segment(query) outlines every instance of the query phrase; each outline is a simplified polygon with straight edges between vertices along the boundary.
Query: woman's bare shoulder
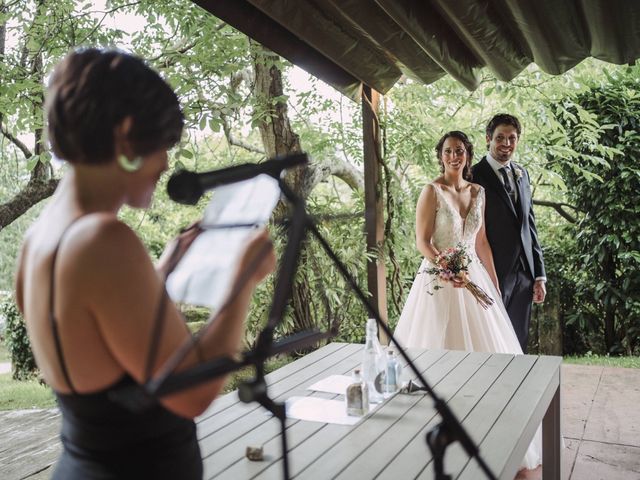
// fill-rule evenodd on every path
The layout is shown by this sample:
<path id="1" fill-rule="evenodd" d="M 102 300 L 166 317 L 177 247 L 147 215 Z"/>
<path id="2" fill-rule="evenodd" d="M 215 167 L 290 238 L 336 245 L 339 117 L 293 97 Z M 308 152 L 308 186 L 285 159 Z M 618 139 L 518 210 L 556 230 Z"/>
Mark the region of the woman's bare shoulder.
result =
<path id="1" fill-rule="evenodd" d="M 145 248 L 140 240 L 130 227 L 117 218 L 116 214 L 106 213 L 94 213 L 81 218 L 72 225 L 66 253 L 71 252 L 78 260 L 87 262 L 95 267 L 124 266 L 129 262 L 136 262 L 147 256 Z"/>

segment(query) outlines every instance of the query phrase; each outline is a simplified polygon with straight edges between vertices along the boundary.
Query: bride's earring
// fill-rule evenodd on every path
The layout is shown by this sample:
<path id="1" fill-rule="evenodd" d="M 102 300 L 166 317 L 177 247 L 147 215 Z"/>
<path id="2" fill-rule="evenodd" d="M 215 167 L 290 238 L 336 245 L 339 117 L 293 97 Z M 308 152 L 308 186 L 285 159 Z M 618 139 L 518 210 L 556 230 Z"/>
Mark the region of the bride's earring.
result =
<path id="1" fill-rule="evenodd" d="M 138 171 L 142 166 L 143 161 L 141 156 L 137 156 L 130 160 L 125 154 L 120 154 L 117 158 L 118 163 L 121 168 L 128 173 L 132 173 Z"/>

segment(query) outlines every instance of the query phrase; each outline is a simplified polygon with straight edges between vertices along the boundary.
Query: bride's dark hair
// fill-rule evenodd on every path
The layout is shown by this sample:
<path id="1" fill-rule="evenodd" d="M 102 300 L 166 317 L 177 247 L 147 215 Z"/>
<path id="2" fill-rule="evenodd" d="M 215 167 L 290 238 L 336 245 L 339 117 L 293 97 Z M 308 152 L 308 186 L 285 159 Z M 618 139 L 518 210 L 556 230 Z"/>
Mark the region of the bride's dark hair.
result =
<path id="1" fill-rule="evenodd" d="M 451 137 L 455 138 L 463 142 L 467 155 L 467 160 L 464 168 L 463 169 L 463 178 L 468 181 L 472 181 L 472 175 L 471 168 L 473 157 L 473 145 L 466 134 L 461 131 L 449 131 L 442 136 L 435 148 L 441 171 L 444 172 L 444 164 L 442 158 L 442 154 L 443 146 L 446 140 Z"/>

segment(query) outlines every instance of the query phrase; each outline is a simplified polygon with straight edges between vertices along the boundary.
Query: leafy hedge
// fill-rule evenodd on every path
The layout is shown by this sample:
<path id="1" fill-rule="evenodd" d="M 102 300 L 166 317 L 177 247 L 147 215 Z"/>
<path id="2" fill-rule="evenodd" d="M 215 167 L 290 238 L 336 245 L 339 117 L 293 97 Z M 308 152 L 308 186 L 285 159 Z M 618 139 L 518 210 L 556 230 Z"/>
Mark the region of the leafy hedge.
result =
<path id="1" fill-rule="evenodd" d="M 561 176 L 567 187 L 566 196 L 579 212 L 577 223 L 573 225 L 571 240 L 566 243 L 564 252 L 556 251 L 555 264 L 563 266 L 571 272 L 561 272 L 561 283 L 566 295 L 563 299 L 566 309 L 566 325 L 574 334 L 575 351 L 584 351 L 585 347 L 599 353 L 634 355 L 640 353 L 640 204 L 637 199 L 640 188 L 640 80 L 631 68 L 628 75 L 610 76 L 605 84 L 595 86 L 577 95 L 569 97 L 555 107 L 556 119 L 564 133 L 550 140 L 550 157 L 564 154 L 564 159 L 550 158 L 550 164 Z"/>
<path id="2" fill-rule="evenodd" d="M 25 323 L 17 307 L 12 299 L 6 299 L 0 303 L 0 314 L 6 319 L 5 340 L 11 358 L 12 366 L 12 377 L 16 380 L 27 380 L 35 378 L 38 372 L 35 360 L 31 348 L 29 339 L 27 332 Z"/>

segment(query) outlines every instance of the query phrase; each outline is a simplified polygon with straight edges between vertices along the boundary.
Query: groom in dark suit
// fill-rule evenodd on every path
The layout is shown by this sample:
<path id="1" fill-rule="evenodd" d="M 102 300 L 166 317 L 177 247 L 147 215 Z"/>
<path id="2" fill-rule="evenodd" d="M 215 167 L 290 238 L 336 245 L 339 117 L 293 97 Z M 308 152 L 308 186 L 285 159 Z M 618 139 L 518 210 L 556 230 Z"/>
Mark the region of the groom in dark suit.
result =
<path id="1" fill-rule="evenodd" d="M 486 128 L 487 154 L 480 162 L 472 167 L 473 181 L 483 186 L 486 194 L 485 223 L 486 232 L 492 251 L 499 284 L 503 301 L 523 350 L 526 354 L 532 302 L 543 303 L 546 293 L 545 283 L 546 279 L 542 252 L 538 239 L 533 208 L 529 174 L 524 168 L 512 161 L 521 133 L 521 125 L 516 117 L 506 114 L 498 114 L 491 119 Z"/>

